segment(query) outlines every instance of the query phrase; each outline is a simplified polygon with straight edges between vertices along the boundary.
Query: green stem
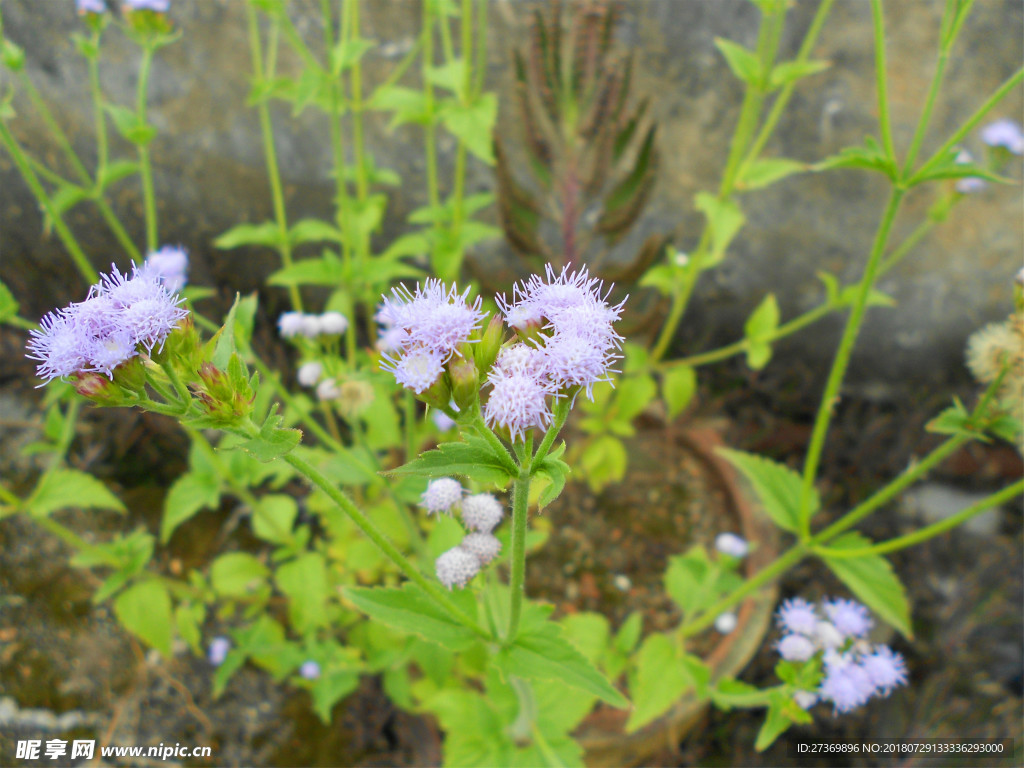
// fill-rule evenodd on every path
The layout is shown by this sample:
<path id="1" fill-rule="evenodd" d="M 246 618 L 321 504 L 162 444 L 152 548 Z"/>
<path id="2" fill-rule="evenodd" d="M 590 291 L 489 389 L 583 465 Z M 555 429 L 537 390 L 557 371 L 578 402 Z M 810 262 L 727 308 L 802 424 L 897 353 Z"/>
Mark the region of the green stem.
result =
<path id="1" fill-rule="evenodd" d="M 89 284 L 95 284 L 100 280 L 98 275 L 79 246 L 77 241 L 64 222 L 62 217 L 55 209 L 50 198 L 43 188 L 29 161 L 4 121 L 0 121 L 0 138 L 29 187 L 48 215 L 59 238 L 71 256 L 80 273 Z"/>
<path id="2" fill-rule="evenodd" d="M 507 471 L 514 476 L 519 474 L 519 467 L 515 459 L 508 449 L 486 424 L 483 419 L 479 409 L 479 402 L 474 407 L 471 419 L 471 424 L 478 434 L 484 438 L 502 461 Z"/>
<path id="3" fill-rule="evenodd" d="M 790 99 L 799 81 L 793 80 L 782 87 L 756 137 L 751 145 L 744 162 L 744 166 L 757 159 L 770 138 Z M 795 60 L 798 63 L 803 63 L 809 58 L 822 28 L 832 7 L 834 0 L 822 0 L 808 29 Z"/>
<path id="4" fill-rule="evenodd" d="M 953 39 L 941 44 L 935 70 L 921 114 L 904 163 L 902 174 L 905 177 L 909 175 L 917 158 L 922 143 L 925 137 L 935 103 L 945 72 Z M 947 17 L 951 11 L 950 4 L 947 5 L 943 21 L 945 27 Z"/>
<path id="5" fill-rule="evenodd" d="M 986 115 L 1024 79 L 1024 68 L 1021 68 L 1005 81 L 967 121 L 952 135 L 912 177 L 905 182 L 908 187 L 912 186 L 917 183 L 920 178 L 932 170 L 940 162 L 947 157 L 951 149 L 955 146 L 986 117 Z"/>
<path id="6" fill-rule="evenodd" d="M 877 98 L 879 115 L 879 126 L 885 151 L 888 158 L 895 164 L 896 158 L 892 134 L 887 91 L 887 70 L 885 46 L 884 18 L 881 0 L 871 0 L 874 39 Z"/>
<path id="7" fill-rule="evenodd" d="M 890 197 L 875 238 L 869 258 L 828 378 L 814 425 L 810 444 L 804 467 L 799 508 L 799 518 L 802 538 L 809 538 L 810 498 L 825 440 L 839 392 L 863 319 L 867 303 L 895 216 L 903 199 L 904 191 L 894 188 L 890 193 Z"/>
<path id="8" fill-rule="evenodd" d="M 528 501 L 530 482 L 528 471 L 522 471 L 513 486 L 513 518 L 511 566 L 509 623 L 505 640 L 510 643 L 514 641 L 517 635 L 524 592 L 525 568 L 525 544 L 528 525 Z"/>
<path id="9" fill-rule="evenodd" d="M 416 414 L 416 402 L 411 390 L 403 389 L 404 420 L 405 436 L 405 448 L 406 462 L 411 462 L 416 456 L 416 440 L 415 436 Z"/>
<path id="10" fill-rule="evenodd" d="M 571 409 L 572 402 L 578 393 L 578 389 L 555 400 L 552 422 L 541 441 L 531 462 L 531 467 L 538 467 L 548 454 L 554 441 L 563 427 Z"/>
<path id="11" fill-rule="evenodd" d="M 677 630 L 681 637 L 689 637 L 712 625 L 717 617 L 740 602 L 745 596 L 754 592 L 778 577 L 805 557 L 809 553 L 806 545 L 798 542 L 790 549 L 745 582 L 735 590 L 698 615 L 683 623 Z"/>
<path id="12" fill-rule="evenodd" d="M 266 99 L 260 99 L 257 104 L 266 167 L 270 183 L 273 209 L 279 232 L 279 243 L 278 248 L 284 268 L 289 268 L 293 264 L 280 172 L 277 160 L 272 124 Z M 273 73 L 264 69 L 258 22 L 254 6 L 250 2 L 247 7 L 250 48 L 254 78 L 259 82 L 265 82 Z M 300 291 L 296 285 L 290 285 L 288 289 L 292 309 L 301 312 L 303 308 Z M 276 21 L 271 20 L 272 24 L 276 25 Z"/>
<path id="13" fill-rule="evenodd" d="M 879 278 L 897 265 L 936 225 L 936 220 L 928 217 L 918 225 L 907 238 L 884 259 L 879 266 L 878 274 Z"/>
<path id="14" fill-rule="evenodd" d="M 823 557 L 836 558 L 853 558 L 884 554 L 904 549 L 931 539 L 966 522 L 973 517 L 990 508 L 1004 504 L 1024 492 L 1024 480 L 1019 480 L 1011 486 L 992 494 L 959 512 L 945 519 L 903 536 L 898 537 L 867 547 L 852 549 L 836 549 L 820 546 L 814 548 L 815 553 Z"/>
<path id="15" fill-rule="evenodd" d="M 442 589 L 422 575 L 416 568 L 373 524 L 353 503 L 345 494 L 336 487 L 313 466 L 293 452 L 286 455 L 283 459 L 304 475 L 315 485 L 329 496 L 342 510 L 378 547 L 384 554 L 396 564 L 408 578 L 419 586 L 433 600 L 457 620 L 483 638 L 488 639 L 489 635 L 480 627 L 476 621 L 461 610 Z"/>
<path id="16" fill-rule="evenodd" d="M 137 147 L 140 164 L 140 173 L 143 194 L 146 231 L 146 244 L 148 253 L 157 250 L 158 240 L 156 207 L 149 148 L 147 144 L 139 144 Z M 139 73 L 136 110 L 140 125 L 146 124 L 148 82 L 155 49 L 147 42 L 143 47 L 143 54 Z"/>
<path id="17" fill-rule="evenodd" d="M 479 7 L 477 17 L 477 26 L 476 53 L 474 70 L 475 72 L 472 92 L 475 97 L 482 93 L 487 69 L 487 20 L 489 0 L 479 0 Z"/>

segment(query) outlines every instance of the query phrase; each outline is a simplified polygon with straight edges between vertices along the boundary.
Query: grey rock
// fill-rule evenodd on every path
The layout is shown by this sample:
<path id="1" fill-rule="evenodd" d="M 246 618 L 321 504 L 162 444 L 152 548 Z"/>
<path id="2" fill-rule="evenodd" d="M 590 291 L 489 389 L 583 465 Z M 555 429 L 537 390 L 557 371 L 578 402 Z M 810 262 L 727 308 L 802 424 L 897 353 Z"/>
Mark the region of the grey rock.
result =
<path id="1" fill-rule="evenodd" d="M 160 133 L 153 145 L 162 241 L 187 245 L 194 258 L 193 280 L 231 291 L 256 289 L 277 262 L 266 249 L 221 252 L 211 240 L 236 223 L 271 217 L 257 115 L 246 103 L 250 65 L 244 5 L 240 0 L 175 0 L 171 14 L 185 37 L 157 55 L 151 86 L 151 118 Z M 973 329 L 1009 313 L 1012 275 L 1020 268 L 1024 244 L 1021 187 L 991 187 L 969 199 L 879 285 L 899 302 L 896 308 L 871 308 L 851 365 L 852 384 L 888 388 L 898 396 L 922 385 L 964 384 L 963 345 Z M 620 43 L 638 50 L 638 92 L 654 95 L 663 160 L 659 185 L 638 228 L 612 258 L 625 258 L 649 233 L 670 232 L 681 251 L 693 249 L 703 220 L 692 205 L 694 193 L 716 187 L 743 93 L 714 46 L 716 35 L 753 45 L 759 12 L 746 0 L 636 0 L 629 2 L 617 33 Z M 785 319 L 814 305 L 823 295 L 815 273 L 825 269 L 853 282 L 863 268 L 886 198 L 882 178 L 852 170 L 795 176 L 740 200 L 749 220 L 722 267 L 704 277 L 674 345 L 683 354 L 739 337 L 745 319 L 767 291 L 776 292 Z M 765 154 L 815 162 L 877 131 L 870 10 L 866 2 L 838 2 L 814 53 L 834 66 L 800 85 Z M 3 7 L 5 34 L 27 50 L 29 73 L 88 166 L 95 161 L 85 65 L 67 38 L 81 27 L 70 0 L 6 0 Z M 955 52 L 922 152 L 934 150 L 995 88 L 1019 67 L 1024 56 L 1024 6 L 1017 0 L 978 2 Z M 57 239 L 42 237 L 38 208 L 6 154 L 0 152 L 0 278 L 16 289 L 30 318 L 85 292 Z M 933 69 L 942 2 L 887 3 L 889 89 L 897 147 L 905 148 L 910 140 Z M 290 219 L 329 215 L 332 191 L 327 120 L 312 109 L 293 119 L 282 106 L 274 106 L 274 121 Z M 404 184 L 390 193 L 388 217 L 378 247 L 404 230 L 407 213 L 425 202 L 422 132 L 414 125 L 388 131 L 386 114 L 367 114 L 367 142 L 378 163 L 401 173 Z M 411 0 L 363 2 L 364 34 L 384 43 L 365 57 L 366 93 L 383 80 L 419 30 L 420 4 Z M 494 0 L 489 11 L 489 82 L 503 97 L 502 125 L 510 125 L 508 50 L 524 28 L 526 3 Z M 843 324 L 835 315 L 781 345 L 775 366 L 799 358 L 814 370 L 826 370 Z M 117 103 L 132 102 L 137 58 L 133 45 L 113 29 L 104 41 L 103 90 Z M 93 211 L 83 204 L 68 217 L 97 268 L 126 260 Z M 58 153 L 24 96 L 17 97 L 14 132 L 35 154 L 50 160 Z M 113 203 L 137 242 L 143 237 L 138 183 L 128 179 L 114 188 Z M 795 3 L 781 45 L 780 58 L 793 57 L 817 4 Z M 928 190 L 911 194 L 895 226 L 892 243 L 899 243 L 921 219 L 935 195 Z M 292 0 L 290 13 L 313 48 L 322 40 L 315 0 Z M 488 265 L 513 263 L 508 247 L 496 241 L 479 247 L 471 257 Z M 469 191 L 492 188 L 491 169 L 471 161 Z M 993 114 L 1020 119 L 1023 107 L 1019 88 Z M 451 143 L 441 148 L 442 179 L 450 179 Z M 287 73 L 296 63 L 283 54 L 280 68 Z M 281 291 L 266 291 L 269 302 L 281 302 Z M 972 135 L 967 148 L 981 149 Z M 1008 173 L 1019 179 L 1019 164 Z"/>
<path id="2" fill-rule="evenodd" d="M 903 497 L 901 512 L 907 517 L 925 524 L 933 524 L 949 518 L 985 498 L 989 494 L 983 493 L 972 493 L 939 483 L 926 483 L 906 491 Z M 999 530 L 1001 515 L 999 508 L 992 508 L 973 517 L 957 529 L 975 536 L 990 537 Z"/>

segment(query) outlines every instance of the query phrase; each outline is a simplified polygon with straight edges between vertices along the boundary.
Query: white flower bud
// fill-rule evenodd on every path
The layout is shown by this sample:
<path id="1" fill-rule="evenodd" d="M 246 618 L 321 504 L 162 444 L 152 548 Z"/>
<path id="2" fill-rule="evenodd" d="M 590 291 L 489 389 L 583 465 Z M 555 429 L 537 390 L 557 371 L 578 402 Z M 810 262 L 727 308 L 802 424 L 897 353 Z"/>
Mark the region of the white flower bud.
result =
<path id="1" fill-rule="evenodd" d="M 464 588 L 469 581 L 480 571 L 481 565 L 476 556 L 458 546 L 445 552 L 436 559 L 436 571 L 438 579 L 450 590 L 454 587 Z"/>
<path id="2" fill-rule="evenodd" d="M 489 534 L 500 522 L 503 516 L 503 507 L 492 494 L 482 493 L 467 497 L 462 504 L 462 517 L 465 525 L 471 530 Z"/>
<path id="3" fill-rule="evenodd" d="M 801 691 L 794 692 L 794 701 L 803 709 L 808 709 L 816 704 L 818 700 L 817 694 L 809 691 Z"/>
<path id="4" fill-rule="evenodd" d="M 734 557 L 738 559 L 745 557 L 749 550 L 749 545 L 743 538 L 732 533 L 723 533 L 718 535 L 715 541 L 715 547 L 720 553 Z"/>
<path id="5" fill-rule="evenodd" d="M 331 377 L 320 382 L 316 388 L 316 393 L 320 401 L 335 400 L 339 398 L 341 393 L 336 380 Z"/>
<path id="6" fill-rule="evenodd" d="M 844 644 L 844 637 L 831 622 L 819 621 L 815 630 L 815 638 L 820 646 L 827 649 L 832 649 L 840 647 Z"/>
<path id="7" fill-rule="evenodd" d="M 452 510 L 462 502 L 463 488 L 459 482 L 451 478 L 438 478 L 430 482 L 421 497 L 420 505 L 429 513 L 446 513 L 451 514 Z"/>
<path id="8" fill-rule="evenodd" d="M 322 363 L 318 361 L 309 361 L 301 365 L 297 372 L 297 378 L 300 385 L 307 387 L 314 387 L 320 379 L 323 369 Z"/>
<path id="9" fill-rule="evenodd" d="M 497 557 L 501 550 L 502 546 L 500 541 L 490 533 L 471 533 L 467 535 L 459 546 L 466 551 L 474 555 L 480 562 L 481 566 L 485 566 Z"/>
<path id="10" fill-rule="evenodd" d="M 720 615 L 716 618 L 714 626 L 717 631 L 722 634 L 727 634 L 732 632 L 737 626 L 737 618 L 735 614 L 731 612 L 727 612 Z"/>
<path id="11" fill-rule="evenodd" d="M 341 335 L 347 330 L 349 323 L 346 317 L 341 312 L 327 312 L 319 316 L 319 326 L 321 334 L 332 335 Z"/>

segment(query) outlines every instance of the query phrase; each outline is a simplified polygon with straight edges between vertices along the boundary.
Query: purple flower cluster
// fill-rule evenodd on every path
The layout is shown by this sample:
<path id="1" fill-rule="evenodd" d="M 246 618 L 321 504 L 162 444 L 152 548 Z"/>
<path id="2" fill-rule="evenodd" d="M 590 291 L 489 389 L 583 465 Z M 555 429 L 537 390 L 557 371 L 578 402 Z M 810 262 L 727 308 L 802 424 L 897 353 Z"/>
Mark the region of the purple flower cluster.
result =
<path id="1" fill-rule="evenodd" d="M 869 612 L 864 606 L 852 600 L 838 599 L 824 602 L 820 609 L 799 597 L 785 602 L 778 611 L 777 621 L 785 633 L 776 646 L 783 659 L 793 662 L 806 662 L 821 652 L 824 665 L 824 676 L 817 691 L 801 691 L 798 700 L 799 705 L 807 709 L 819 700 L 831 702 L 835 713 L 844 713 L 861 706 L 876 696 L 888 696 L 895 687 L 906 684 L 907 678 L 905 661 L 902 656 L 883 645 L 873 645 L 865 639 L 873 623 Z"/>
<path id="2" fill-rule="evenodd" d="M 1017 155 L 1024 154 L 1024 132 L 1019 124 L 1009 119 L 1004 118 L 989 124 L 981 130 L 981 138 L 988 145 L 994 147 L 1002 147 Z"/>
<path id="3" fill-rule="evenodd" d="M 40 330 L 32 330 L 27 347 L 28 357 L 38 361 L 37 374 L 47 381 L 82 372 L 102 373 L 110 377 L 117 366 L 138 354 L 141 348 L 150 354 L 154 347 L 161 346 L 168 335 L 189 312 L 179 306 L 183 300 L 167 288 L 159 278 L 135 266 L 130 278 L 112 267 L 112 272 L 91 288 L 86 300 L 47 314 L 40 323 Z"/>
<path id="4" fill-rule="evenodd" d="M 586 267 L 571 273 L 566 267 L 557 275 L 549 263 L 544 278 L 536 275 L 514 287 L 511 303 L 499 296 L 498 303 L 508 324 L 529 341 L 503 349 L 488 377 L 492 389 L 485 410 L 486 423 L 508 428 L 514 441 L 532 427 L 545 428 L 552 420 L 547 397 L 581 387 L 592 400 L 593 385 L 606 380 L 623 341 L 612 326 L 620 317 L 624 301 L 615 306 L 609 306 L 602 281 L 590 277 Z"/>

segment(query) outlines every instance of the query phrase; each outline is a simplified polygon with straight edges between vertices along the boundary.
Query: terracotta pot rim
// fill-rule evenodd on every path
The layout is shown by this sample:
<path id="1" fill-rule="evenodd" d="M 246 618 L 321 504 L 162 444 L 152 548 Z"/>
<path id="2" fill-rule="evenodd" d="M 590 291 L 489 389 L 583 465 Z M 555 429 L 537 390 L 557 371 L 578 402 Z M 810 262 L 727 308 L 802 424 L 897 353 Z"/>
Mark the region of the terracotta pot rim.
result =
<path id="1" fill-rule="evenodd" d="M 601 704 L 581 725 L 575 734 L 585 751 L 585 762 L 588 766 L 639 765 L 660 749 L 675 745 L 696 722 L 708 705 L 697 701 L 691 693 L 678 701 L 669 712 L 633 734 L 624 734 L 623 727 L 630 713 Z M 743 570 L 748 577 L 771 561 L 778 552 L 777 532 L 764 518 L 750 488 L 729 463 L 714 452 L 724 444 L 719 430 L 709 423 L 688 424 L 684 427 L 671 423 L 657 422 L 644 424 L 665 429 L 670 438 L 687 450 L 701 462 L 717 487 L 724 493 L 726 504 L 740 523 L 741 534 L 747 541 L 756 541 L 759 546 L 744 559 Z M 738 673 L 752 658 L 769 626 L 777 595 L 777 588 L 772 585 L 745 599 L 737 610 L 737 627 L 723 639 L 705 659 L 711 668 L 713 679 Z"/>

